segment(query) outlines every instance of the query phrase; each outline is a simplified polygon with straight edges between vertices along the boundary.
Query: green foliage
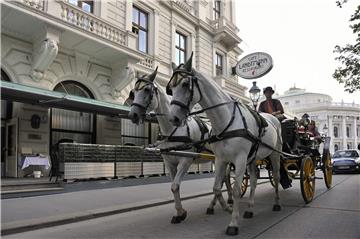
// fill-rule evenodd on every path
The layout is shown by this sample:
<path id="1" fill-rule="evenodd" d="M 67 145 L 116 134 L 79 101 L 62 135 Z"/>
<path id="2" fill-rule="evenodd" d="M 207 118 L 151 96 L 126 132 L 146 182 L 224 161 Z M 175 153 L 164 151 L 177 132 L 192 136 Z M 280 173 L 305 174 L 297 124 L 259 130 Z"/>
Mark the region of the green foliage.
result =
<path id="1" fill-rule="evenodd" d="M 348 44 L 344 47 L 339 46 L 335 46 L 334 52 L 340 54 L 335 59 L 341 63 L 341 66 L 336 69 L 333 76 L 339 83 L 344 84 L 345 91 L 352 93 L 358 90 L 360 91 L 360 4 L 354 13 L 349 20 L 351 24 L 350 27 L 352 31 L 356 36 L 356 40 L 354 44 Z M 341 7 L 348 0 L 343 0 L 341 1 L 337 1 L 338 6 Z"/>

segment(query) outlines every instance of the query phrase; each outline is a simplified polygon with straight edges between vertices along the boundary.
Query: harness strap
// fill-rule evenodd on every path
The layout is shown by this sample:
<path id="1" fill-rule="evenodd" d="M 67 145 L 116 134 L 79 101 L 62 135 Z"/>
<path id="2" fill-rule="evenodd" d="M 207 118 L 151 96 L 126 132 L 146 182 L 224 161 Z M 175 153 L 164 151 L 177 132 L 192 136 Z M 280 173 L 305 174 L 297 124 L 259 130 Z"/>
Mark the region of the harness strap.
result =
<path id="1" fill-rule="evenodd" d="M 211 106 L 207 108 L 196 111 L 190 113 L 189 116 L 194 115 L 196 115 L 204 112 L 211 109 L 219 107 L 223 105 L 229 104 L 234 102 L 232 101 L 228 101 L 230 102 L 225 102 L 212 106 Z"/>

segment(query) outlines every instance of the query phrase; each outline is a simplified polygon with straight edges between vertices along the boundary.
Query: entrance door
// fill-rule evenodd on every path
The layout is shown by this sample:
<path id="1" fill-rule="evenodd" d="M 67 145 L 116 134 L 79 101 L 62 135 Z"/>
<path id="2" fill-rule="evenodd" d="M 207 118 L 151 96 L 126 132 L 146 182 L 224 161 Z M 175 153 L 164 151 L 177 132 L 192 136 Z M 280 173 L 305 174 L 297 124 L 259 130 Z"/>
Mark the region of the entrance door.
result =
<path id="1" fill-rule="evenodd" d="M 6 164 L 5 162 L 6 168 L 6 177 L 17 177 L 17 167 L 18 163 L 17 159 L 18 155 L 18 118 L 14 118 L 7 121 L 6 128 Z"/>

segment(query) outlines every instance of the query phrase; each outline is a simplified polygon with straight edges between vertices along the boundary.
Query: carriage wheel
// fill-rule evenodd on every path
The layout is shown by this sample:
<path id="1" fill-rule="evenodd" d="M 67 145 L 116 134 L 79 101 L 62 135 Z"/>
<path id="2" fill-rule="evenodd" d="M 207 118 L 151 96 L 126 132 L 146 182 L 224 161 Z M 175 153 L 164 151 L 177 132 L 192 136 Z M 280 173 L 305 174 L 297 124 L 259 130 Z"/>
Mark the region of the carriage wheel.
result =
<path id="1" fill-rule="evenodd" d="M 240 187 L 241 192 L 240 197 L 243 197 L 247 190 L 249 178 L 247 171 L 246 171 L 243 178 L 241 185 L 241 189 Z M 235 179 L 235 169 L 232 165 L 230 169 L 230 173 L 229 177 L 230 181 L 231 189 L 234 187 Z"/>
<path id="2" fill-rule="evenodd" d="M 332 185 L 332 168 L 331 157 L 330 152 L 326 152 L 323 156 L 322 160 L 323 162 L 323 167 L 322 169 L 324 174 L 324 178 L 325 184 L 328 189 L 330 189 Z"/>
<path id="3" fill-rule="evenodd" d="M 314 196 L 315 188 L 315 166 L 313 161 L 311 157 L 307 156 L 302 160 L 301 165 L 300 178 L 300 182 L 301 190 L 303 198 L 306 203 L 310 203 L 312 200 Z"/>
<path id="4" fill-rule="evenodd" d="M 267 168 L 269 180 L 272 186 L 275 187 L 275 182 L 273 176 L 273 169 L 271 164 L 270 162 Z"/>

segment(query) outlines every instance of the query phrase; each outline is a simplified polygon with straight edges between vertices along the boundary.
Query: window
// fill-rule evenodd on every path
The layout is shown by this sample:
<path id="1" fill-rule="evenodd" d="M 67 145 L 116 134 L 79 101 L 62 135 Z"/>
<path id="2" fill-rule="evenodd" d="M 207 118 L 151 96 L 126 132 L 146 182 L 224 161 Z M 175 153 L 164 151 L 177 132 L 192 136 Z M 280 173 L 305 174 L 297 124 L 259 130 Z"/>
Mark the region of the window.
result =
<path id="1" fill-rule="evenodd" d="M 178 32 L 176 32 L 175 41 L 175 63 L 178 65 L 185 62 L 186 56 L 186 36 Z"/>
<path id="2" fill-rule="evenodd" d="M 358 126 L 356 134 L 358 138 L 359 136 L 359 128 Z"/>
<path id="3" fill-rule="evenodd" d="M 220 18 L 220 9 L 221 1 L 217 0 L 214 1 L 213 12 L 213 19 L 215 20 Z"/>
<path id="4" fill-rule="evenodd" d="M 223 56 L 218 53 L 216 53 L 215 63 L 216 71 L 216 76 L 222 75 L 223 73 Z"/>
<path id="5" fill-rule="evenodd" d="M 91 113 L 87 113 L 62 109 L 52 108 L 51 111 L 51 145 L 58 143 L 62 139 L 71 139 L 79 143 L 96 143 L 96 115 Z M 58 84 L 54 89 L 54 91 L 68 93 L 72 95 L 78 96 L 91 99 L 94 99 L 94 97 L 90 90 L 83 85 L 77 82 L 73 81 L 65 81 Z"/>
<path id="6" fill-rule="evenodd" d="M 339 150 L 339 147 L 336 143 L 334 146 L 334 150 L 335 152 Z"/>
<path id="7" fill-rule="evenodd" d="M 91 13 L 93 13 L 94 9 L 94 1 L 89 1 L 73 0 L 69 0 L 69 3 L 79 7 L 86 12 Z"/>
<path id="8" fill-rule="evenodd" d="M 141 10 L 135 7 L 133 7 L 132 24 L 133 24 L 132 28 L 132 32 L 138 35 L 138 38 L 137 47 L 139 51 L 146 53 L 148 52 L 148 14 Z"/>
<path id="9" fill-rule="evenodd" d="M 337 139 L 338 135 L 338 127 L 335 126 L 334 129 L 334 137 L 336 137 Z"/>
<path id="10" fill-rule="evenodd" d="M 298 104 L 300 103 L 300 100 L 296 100 L 295 103 Z"/>
<path id="11" fill-rule="evenodd" d="M 350 128 L 348 125 L 346 128 L 346 135 L 349 139 L 350 135 Z"/>

